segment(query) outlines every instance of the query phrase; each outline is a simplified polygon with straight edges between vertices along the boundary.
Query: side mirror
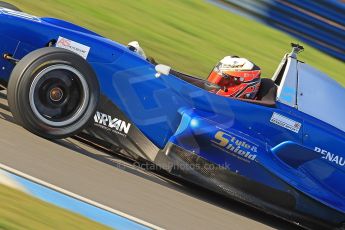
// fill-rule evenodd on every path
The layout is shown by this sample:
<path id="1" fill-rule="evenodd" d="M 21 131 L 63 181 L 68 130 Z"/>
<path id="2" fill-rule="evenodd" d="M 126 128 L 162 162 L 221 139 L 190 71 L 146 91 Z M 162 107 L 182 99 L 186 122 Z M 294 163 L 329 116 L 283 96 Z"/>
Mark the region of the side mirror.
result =
<path id="1" fill-rule="evenodd" d="M 155 76 L 158 78 L 162 75 L 169 75 L 171 70 L 171 67 L 166 65 L 160 64 L 156 65 L 155 68 L 156 72 L 157 72 Z"/>

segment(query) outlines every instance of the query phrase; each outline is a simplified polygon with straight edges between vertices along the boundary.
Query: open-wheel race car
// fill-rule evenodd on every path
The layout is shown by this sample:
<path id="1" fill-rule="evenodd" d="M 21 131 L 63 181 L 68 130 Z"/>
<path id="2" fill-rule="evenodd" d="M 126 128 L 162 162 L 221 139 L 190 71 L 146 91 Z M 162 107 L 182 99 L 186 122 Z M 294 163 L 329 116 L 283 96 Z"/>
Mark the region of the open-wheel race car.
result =
<path id="1" fill-rule="evenodd" d="M 212 93 L 218 86 L 206 81 L 175 71 L 164 65 L 154 65 L 123 45 L 110 40 L 79 26 L 55 18 L 42 18 L 23 13 L 9 4 L 1 3 L 0 14 L 0 82 L 7 90 L 9 107 L 17 123 L 33 133 L 48 139 L 58 139 L 81 134 L 96 143 L 109 145 L 113 150 L 134 159 L 146 159 L 172 174 L 271 214 L 301 225 L 314 228 L 343 228 L 345 219 L 345 108 L 345 89 L 324 74 L 297 59 L 297 54 L 301 47 L 295 46 L 292 52 L 284 56 L 272 79 L 263 79 L 256 100 L 233 99 Z"/>

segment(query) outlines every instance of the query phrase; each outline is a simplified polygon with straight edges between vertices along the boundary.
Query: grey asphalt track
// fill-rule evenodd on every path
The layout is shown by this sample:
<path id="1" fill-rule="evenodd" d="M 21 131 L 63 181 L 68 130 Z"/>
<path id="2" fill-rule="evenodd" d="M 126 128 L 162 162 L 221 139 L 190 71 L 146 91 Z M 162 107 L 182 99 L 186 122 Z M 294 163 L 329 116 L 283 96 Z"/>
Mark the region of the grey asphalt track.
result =
<path id="1" fill-rule="evenodd" d="M 297 227 L 238 203 L 208 191 L 189 184 L 163 177 L 161 174 L 150 172 L 140 169 L 124 159 L 106 154 L 73 139 L 69 139 L 52 142 L 33 135 L 15 124 L 7 106 L 4 93 L 0 92 L 0 163 L 67 190 L 97 202 L 161 227 L 168 229 L 256 229 L 297 229 Z"/>

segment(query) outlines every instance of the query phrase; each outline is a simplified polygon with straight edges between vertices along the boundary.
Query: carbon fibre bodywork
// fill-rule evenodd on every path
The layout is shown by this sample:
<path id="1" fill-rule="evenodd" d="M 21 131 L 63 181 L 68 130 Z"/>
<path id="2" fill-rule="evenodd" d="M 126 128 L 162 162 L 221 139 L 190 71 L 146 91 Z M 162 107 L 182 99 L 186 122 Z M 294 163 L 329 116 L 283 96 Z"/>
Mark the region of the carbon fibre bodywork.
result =
<path id="1" fill-rule="evenodd" d="M 0 54 L 10 54 L 15 59 L 20 59 L 32 51 L 50 45 L 58 46 L 59 40 L 69 41 L 69 49 L 84 56 L 95 72 L 101 89 L 101 99 L 92 125 L 83 132 L 112 146 L 117 150 L 135 159 L 141 158 L 151 161 L 173 174 L 288 220 L 303 224 L 311 222 L 334 227 L 339 226 L 345 221 L 345 187 L 343 183 L 345 164 L 345 134 L 343 129 L 344 117 L 339 115 L 343 109 L 334 110 L 336 121 L 332 122 L 332 114 L 321 116 L 314 110 L 299 109 L 299 100 L 303 102 L 303 108 L 307 107 L 301 97 L 310 91 L 300 87 L 299 81 L 307 85 L 299 73 L 305 72 L 305 64 L 301 63 L 292 55 L 285 55 L 273 79 L 278 86 L 278 96 L 275 106 L 269 107 L 257 101 L 242 101 L 216 95 L 171 74 L 159 78 L 155 77 L 155 66 L 120 44 L 112 41 L 83 28 L 57 19 L 37 17 L 0 8 Z M 4 59 L 0 59 L 0 78 L 5 86 L 15 64 Z M 317 87 L 336 87 L 339 95 L 344 95 L 344 88 L 333 82 Z M 329 92 L 333 89 L 325 89 L 318 92 Z M 321 78 L 325 81 L 332 81 L 326 78 Z M 311 78 L 309 84 L 314 84 Z M 321 93 L 317 98 L 323 98 Z"/>

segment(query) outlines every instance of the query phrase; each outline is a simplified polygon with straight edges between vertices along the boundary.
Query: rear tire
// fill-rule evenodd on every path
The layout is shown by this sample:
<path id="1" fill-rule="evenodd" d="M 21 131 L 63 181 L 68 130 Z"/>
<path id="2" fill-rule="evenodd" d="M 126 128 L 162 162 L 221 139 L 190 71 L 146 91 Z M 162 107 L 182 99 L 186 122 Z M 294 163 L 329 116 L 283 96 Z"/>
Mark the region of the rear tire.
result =
<path id="1" fill-rule="evenodd" d="M 0 7 L 1 7 L 17 11 L 22 12 L 19 8 L 11 4 L 6 2 L 0 1 Z"/>
<path id="2" fill-rule="evenodd" d="M 31 132 L 48 139 L 59 139 L 75 135 L 84 129 L 88 125 L 90 120 L 93 116 L 97 107 L 100 93 L 97 77 L 89 64 L 83 58 L 76 54 L 64 49 L 52 47 L 48 47 L 34 51 L 25 56 L 15 67 L 10 77 L 8 85 L 8 103 L 16 122 Z"/>

